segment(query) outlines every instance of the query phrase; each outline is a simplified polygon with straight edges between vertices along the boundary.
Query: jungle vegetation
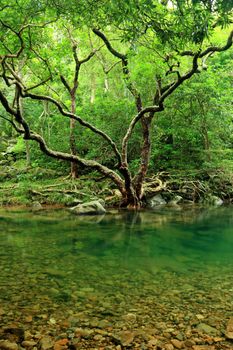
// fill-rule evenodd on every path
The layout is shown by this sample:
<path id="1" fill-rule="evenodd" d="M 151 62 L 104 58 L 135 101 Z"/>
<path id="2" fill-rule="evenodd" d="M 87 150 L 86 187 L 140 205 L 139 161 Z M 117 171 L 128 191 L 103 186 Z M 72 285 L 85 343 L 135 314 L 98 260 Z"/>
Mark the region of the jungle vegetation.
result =
<path id="1" fill-rule="evenodd" d="M 64 161 L 55 163 L 67 170 L 70 163 L 72 178 L 88 171 L 94 171 L 109 179 L 121 193 L 121 206 L 139 208 L 144 194 L 143 185 L 148 174 L 171 169 L 228 169 L 232 174 L 232 47 L 232 2 L 224 0 L 94 0 L 1 0 L 0 14 L 0 135 L 2 139 L 14 138 L 17 145 L 23 145 L 27 152 L 28 163 L 35 165 L 54 164 L 52 158 Z M 42 152 L 37 151 L 36 143 Z"/>

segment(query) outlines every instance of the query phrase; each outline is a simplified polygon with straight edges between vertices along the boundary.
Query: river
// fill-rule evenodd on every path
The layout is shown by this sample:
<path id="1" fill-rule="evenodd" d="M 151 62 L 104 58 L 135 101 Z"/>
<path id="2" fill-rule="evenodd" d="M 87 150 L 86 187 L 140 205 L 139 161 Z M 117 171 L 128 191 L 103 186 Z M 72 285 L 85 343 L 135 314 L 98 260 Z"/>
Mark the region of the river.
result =
<path id="1" fill-rule="evenodd" d="M 115 211 L 102 217 L 77 217 L 67 211 L 61 210 L 30 212 L 15 210 L 0 210 L 0 338 L 23 348 L 30 348 L 25 342 L 31 342 L 32 349 L 121 349 L 129 347 L 137 349 L 196 349 L 200 349 L 233 349 L 232 344 L 225 337 L 226 326 L 233 314 L 233 208 L 181 208 L 167 209 L 137 213 Z"/>

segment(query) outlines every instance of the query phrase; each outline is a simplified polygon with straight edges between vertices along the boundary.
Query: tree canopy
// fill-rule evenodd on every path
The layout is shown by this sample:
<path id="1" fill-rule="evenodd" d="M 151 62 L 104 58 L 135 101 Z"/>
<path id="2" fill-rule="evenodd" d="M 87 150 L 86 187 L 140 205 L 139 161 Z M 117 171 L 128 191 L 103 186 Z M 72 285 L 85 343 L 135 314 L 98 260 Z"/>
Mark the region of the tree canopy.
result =
<path id="1" fill-rule="evenodd" d="M 213 76 L 229 65 L 230 57 L 223 54 L 232 46 L 232 5 L 229 1 L 195 0 L 154 1 L 156 0 L 73 1 L 3 0 L 0 9 L 0 31 L 1 41 L 0 48 L 1 76 L 0 87 L 1 117 L 12 125 L 25 139 L 37 142 L 43 152 L 52 157 L 69 161 L 82 167 L 94 169 L 110 178 L 122 193 L 122 206 L 139 207 L 143 196 L 143 183 L 148 170 L 149 164 L 156 152 L 150 147 L 154 136 L 153 132 L 159 124 L 156 117 L 159 112 L 166 116 L 167 107 L 170 114 L 178 116 L 185 122 L 182 112 L 192 120 L 193 116 L 191 111 L 195 103 L 195 111 L 202 110 L 203 119 L 199 122 L 204 148 L 208 151 L 210 144 L 208 132 L 209 122 L 205 109 L 205 96 L 210 96 L 205 88 L 206 82 L 198 78 L 199 72 L 207 80 L 209 75 Z M 221 54 L 222 61 L 219 67 L 211 68 L 216 54 Z M 195 95 L 190 94 L 184 87 L 190 79 Z M 47 124 L 55 123 L 52 134 L 44 127 L 45 119 Z M 137 162 L 131 162 L 132 151 L 137 153 Z M 110 162 L 100 155 L 106 150 Z M 66 120 L 70 121 L 68 136 L 65 131 L 67 124 Z M 218 107 L 218 101 L 212 101 L 212 106 Z M 69 138 L 62 146 L 61 138 Z M 168 122 L 169 116 L 163 120 Z M 193 104 L 185 107 L 188 102 Z M 81 142 L 85 138 L 85 145 Z"/>

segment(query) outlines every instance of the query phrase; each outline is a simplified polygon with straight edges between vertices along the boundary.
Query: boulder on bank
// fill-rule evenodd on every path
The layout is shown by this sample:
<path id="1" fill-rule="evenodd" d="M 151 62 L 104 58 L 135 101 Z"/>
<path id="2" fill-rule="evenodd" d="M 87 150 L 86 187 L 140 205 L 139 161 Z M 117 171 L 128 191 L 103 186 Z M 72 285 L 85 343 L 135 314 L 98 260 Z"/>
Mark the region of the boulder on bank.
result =
<path id="1" fill-rule="evenodd" d="M 104 207 L 104 201 L 102 200 L 94 200 L 94 201 L 78 204 L 78 205 L 70 209 L 71 212 L 77 215 L 102 215 L 106 213 L 106 211 Z"/>
<path id="2" fill-rule="evenodd" d="M 209 195 L 206 199 L 205 197 L 204 203 L 205 203 L 209 205 L 217 206 L 221 206 L 223 204 L 223 200 L 221 198 L 214 195 Z"/>
<path id="3" fill-rule="evenodd" d="M 147 201 L 147 206 L 152 209 L 157 208 L 157 207 L 166 205 L 167 203 L 162 197 L 160 194 L 158 194 L 154 196 Z"/>
<path id="4" fill-rule="evenodd" d="M 43 210 L 43 208 L 40 202 L 38 201 L 33 201 L 31 205 L 31 210 L 34 212 Z"/>
<path id="5" fill-rule="evenodd" d="M 169 206 L 176 206 L 180 204 L 183 200 L 183 198 L 181 196 L 177 195 L 173 197 L 168 203 Z"/>

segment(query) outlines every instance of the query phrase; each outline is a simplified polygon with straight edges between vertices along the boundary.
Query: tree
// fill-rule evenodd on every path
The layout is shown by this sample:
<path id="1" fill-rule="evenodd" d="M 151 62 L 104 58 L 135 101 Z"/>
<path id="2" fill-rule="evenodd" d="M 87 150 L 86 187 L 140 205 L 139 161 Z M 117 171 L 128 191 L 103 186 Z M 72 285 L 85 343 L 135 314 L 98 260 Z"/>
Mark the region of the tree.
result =
<path id="1" fill-rule="evenodd" d="M 151 159 L 151 164 L 157 164 L 158 169 L 164 169 L 168 171 L 171 169 L 191 171 L 198 170 L 207 171 L 213 169 L 222 168 L 223 163 L 232 153 L 232 120 L 233 114 L 231 106 L 231 97 L 232 71 L 231 67 L 232 57 L 230 50 L 222 54 L 218 55 L 211 59 L 211 65 L 208 70 L 194 76 L 192 80 L 185 84 L 173 94 L 167 102 L 165 111 L 160 116 L 155 125 L 156 133 L 152 134 L 152 142 L 154 146 L 152 150 Z"/>
<path id="2" fill-rule="evenodd" d="M 151 138 L 152 122 L 157 114 L 165 109 L 167 100 L 179 87 L 198 73 L 207 69 L 207 62 L 214 54 L 228 50 L 232 45 L 233 31 L 229 32 L 224 44 L 215 38 L 215 32 L 219 33 L 219 25 L 229 26 L 232 7 L 227 5 L 222 1 L 161 1 L 132 0 L 128 2 L 117 0 L 103 4 L 102 1 L 92 2 L 79 2 L 79 14 L 75 16 L 76 2 L 69 3 L 56 1 L 51 7 L 45 7 L 43 2 L 28 1 L 26 2 L 8 3 L 0 9 L 2 15 L 1 26 L 1 81 L 0 100 L 5 112 L 4 116 L 26 140 L 34 140 L 39 144 L 42 151 L 52 157 L 69 161 L 96 170 L 113 181 L 122 194 L 121 206 L 139 208 L 143 197 L 143 183 L 148 170 L 151 150 Z M 88 63 L 95 52 L 94 45 L 99 48 L 102 43 L 105 56 L 109 61 L 130 93 L 135 105 L 135 113 L 128 122 L 128 126 L 123 126 L 124 132 L 121 142 L 115 141 L 93 121 L 89 121 L 75 113 L 75 102 L 78 84 L 79 70 L 82 63 Z M 108 167 L 95 160 L 86 159 L 72 150 L 68 153 L 53 150 L 47 144 L 45 139 L 37 132 L 33 131 L 28 119 L 22 114 L 21 100 L 40 103 L 46 102 L 53 106 L 62 116 L 78 123 L 96 136 L 96 145 L 98 149 L 98 137 L 102 138 L 113 153 L 116 161 L 114 167 Z M 73 37 L 71 51 L 67 47 L 62 56 L 56 58 L 60 62 L 55 66 L 51 59 L 56 55 L 50 42 L 59 41 L 61 37 L 61 29 L 65 19 L 75 29 L 80 23 L 81 31 L 90 32 L 84 52 L 88 48 L 89 53 L 82 60 L 77 57 L 77 46 Z M 128 148 L 129 142 L 138 124 L 140 124 L 142 140 L 140 154 L 140 163 L 136 174 L 132 173 L 128 159 Z M 140 77 L 133 73 L 144 64 L 148 68 L 148 83 L 145 91 L 140 91 Z M 72 88 L 68 82 L 70 76 L 65 76 L 59 71 L 61 66 L 66 67 L 72 58 L 75 72 Z M 61 86 L 58 93 L 54 93 L 54 86 L 58 86 L 58 81 L 62 82 L 69 94 L 71 102 L 70 107 L 62 99 Z M 16 69 L 18 61 L 23 58 L 25 63 L 20 76 Z M 20 7 L 21 15 L 15 20 L 13 15 Z M 10 95 L 14 90 L 14 102 Z M 67 40 L 71 38 L 68 33 Z M 122 66 L 120 71 L 118 63 Z"/>

